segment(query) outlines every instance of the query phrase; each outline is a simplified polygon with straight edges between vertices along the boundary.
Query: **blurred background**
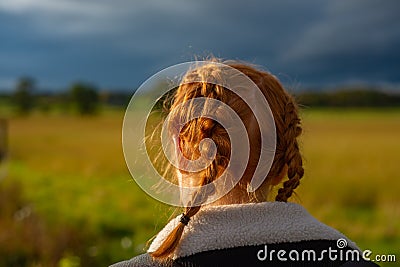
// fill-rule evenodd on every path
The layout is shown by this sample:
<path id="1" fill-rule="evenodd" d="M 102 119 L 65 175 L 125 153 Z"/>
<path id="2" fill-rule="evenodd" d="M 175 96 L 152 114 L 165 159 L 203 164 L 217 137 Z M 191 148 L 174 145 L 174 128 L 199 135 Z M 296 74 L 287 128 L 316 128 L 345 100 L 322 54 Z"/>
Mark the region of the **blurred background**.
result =
<path id="1" fill-rule="evenodd" d="M 340 230 L 364 249 L 371 249 L 374 254 L 392 254 L 397 256 L 397 263 L 379 263 L 383 266 L 396 266 L 400 260 L 400 175 L 398 169 L 400 157 L 400 4 L 397 0 L 297 1 L 210 1 L 152 0 L 146 1 L 108 0 L 0 0 L 0 266 L 104 266 L 142 253 L 148 240 L 168 221 L 172 209 L 153 200 L 138 188 L 126 168 L 122 153 L 121 134 L 124 111 L 131 96 L 139 85 L 156 72 L 171 65 L 212 55 L 226 59 L 238 59 L 261 65 L 277 76 L 301 104 L 304 132 L 301 142 L 304 153 L 306 174 L 294 200 L 301 203 L 318 219 Z"/>

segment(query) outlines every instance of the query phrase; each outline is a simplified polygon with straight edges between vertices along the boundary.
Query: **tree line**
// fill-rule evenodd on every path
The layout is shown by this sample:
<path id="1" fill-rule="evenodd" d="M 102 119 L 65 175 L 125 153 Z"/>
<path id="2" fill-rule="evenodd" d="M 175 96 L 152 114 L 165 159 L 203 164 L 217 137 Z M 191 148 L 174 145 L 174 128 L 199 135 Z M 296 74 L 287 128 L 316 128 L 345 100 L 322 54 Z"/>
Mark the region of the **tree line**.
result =
<path id="1" fill-rule="evenodd" d="M 400 92 L 387 92 L 383 91 L 378 88 L 338 88 L 338 89 L 326 92 L 305 91 L 301 93 L 296 94 L 299 103 L 304 106 L 315 107 L 400 107 Z"/>
<path id="2" fill-rule="evenodd" d="M 125 108 L 129 102 L 132 92 L 122 91 L 100 91 L 99 88 L 92 84 L 83 82 L 75 82 L 66 90 L 61 92 L 45 93 L 38 91 L 35 80 L 29 77 L 23 77 L 18 80 L 14 89 L 11 93 L 0 95 L 0 99 L 7 100 L 12 103 L 17 113 L 25 115 L 36 109 L 47 112 L 56 105 L 62 109 L 71 109 L 81 115 L 95 114 L 105 105 Z M 301 106 L 312 107 L 400 107 L 400 93 L 388 92 L 383 91 L 378 88 L 337 88 L 339 89 L 328 91 L 304 91 L 295 93 L 295 96 Z"/>
<path id="3" fill-rule="evenodd" d="M 23 77 L 18 80 L 14 90 L 8 97 L 10 101 L 14 106 L 17 113 L 24 115 L 28 114 L 35 108 L 39 108 L 44 111 L 50 109 L 51 105 L 72 106 L 78 113 L 83 115 L 88 114 L 95 114 L 99 107 L 99 99 L 100 101 L 99 91 L 96 86 L 88 83 L 80 82 L 73 83 L 66 92 L 62 92 L 57 94 L 43 93 L 37 92 L 36 83 L 34 79 L 29 77 Z M 3 96 L 5 99 L 7 96 Z"/>

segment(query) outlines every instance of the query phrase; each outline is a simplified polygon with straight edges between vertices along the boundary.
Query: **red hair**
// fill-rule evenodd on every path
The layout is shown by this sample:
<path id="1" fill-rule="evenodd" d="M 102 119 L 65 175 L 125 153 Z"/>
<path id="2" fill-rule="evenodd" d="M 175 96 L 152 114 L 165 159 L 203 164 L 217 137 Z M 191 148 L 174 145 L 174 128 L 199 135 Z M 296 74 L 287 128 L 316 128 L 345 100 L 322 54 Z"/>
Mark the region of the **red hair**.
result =
<path id="1" fill-rule="evenodd" d="M 294 99 L 283 87 L 276 77 L 269 73 L 243 63 L 224 63 L 248 76 L 259 88 L 267 100 L 274 117 L 277 138 L 275 155 L 269 173 L 265 173 L 266 177 L 263 185 L 270 185 L 273 178 L 279 177 L 287 169 L 287 179 L 279 190 L 275 198 L 276 201 L 286 202 L 300 182 L 304 172 L 301 156 L 297 139 L 302 130 L 298 113 L 298 108 Z M 231 107 L 239 116 L 243 122 L 249 135 L 250 147 L 250 157 L 245 171 L 237 186 L 241 190 L 247 193 L 247 187 L 258 163 L 261 147 L 260 131 L 254 130 L 257 123 L 250 107 L 237 95 L 231 91 L 219 85 L 203 82 L 182 83 L 176 91 L 169 111 L 173 111 L 180 103 L 200 97 L 212 98 L 223 102 Z M 179 145 L 186 158 L 195 159 L 199 156 L 199 142 L 205 138 L 211 138 L 216 145 L 217 153 L 211 164 L 203 170 L 193 175 L 198 185 L 205 185 L 217 179 L 224 171 L 228 165 L 231 151 L 231 145 L 228 133 L 219 123 L 209 118 L 200 117 L 187 122 L 179 134 Z M 157 250 L 151 253 L 152 257 L 159 259 L 167 259 L 175 250 L 179 243 L 185 224 L 179 223 L 176 227 L 168 236 Z M 201 77 L 203 81 L 212 76 L 219 76 L 215 65 L 211 64 L 196 68 L 188 72 L 183 80 L 192 80 L 193 76 Z M 189 219 L 200 210 L 201 206 L 186 207 L 184 213 Z M 219 77 L 211 77 L 217 79 Z"/>

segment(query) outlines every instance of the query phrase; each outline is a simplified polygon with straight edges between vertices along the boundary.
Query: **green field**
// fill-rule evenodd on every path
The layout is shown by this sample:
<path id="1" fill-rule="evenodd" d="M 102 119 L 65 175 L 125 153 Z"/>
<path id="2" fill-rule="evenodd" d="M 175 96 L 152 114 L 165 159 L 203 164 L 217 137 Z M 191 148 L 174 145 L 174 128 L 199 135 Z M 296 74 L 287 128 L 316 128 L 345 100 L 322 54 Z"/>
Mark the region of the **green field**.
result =
<path id="1" fill-rule="evenodd" d="M 45 115 L 37 113 L 27 117 L 9 117 L 9 158 L 6 164 L 9 172 L 0 181 L 0 257 L 0 266 L 102 266 L 142 253 L 146 243 L 167 221 L 173 210 L 153 200 L 138 188 L 127 170 L 122 153 L 121 134 L 123 111 L 108 111 L 94 117 L 80 117 L 71 115 L 51 114 Z M 316 217 L 325 223 L 337 228 L 351 238 L 363 249 L 370 249 L 376 254 L 395 254 L 400 262 L 400 176 L 399 172 L 400 154 L 400 109 L 370 110 L 309 110 L 302 113 L 304 130 L 301 143 L 304 153 L 306 174 L 297 190 L 297 195 L 293 200 L 301 203 Z M 381 263 L 381 266 L 395 266 L 395 264 Z"/>

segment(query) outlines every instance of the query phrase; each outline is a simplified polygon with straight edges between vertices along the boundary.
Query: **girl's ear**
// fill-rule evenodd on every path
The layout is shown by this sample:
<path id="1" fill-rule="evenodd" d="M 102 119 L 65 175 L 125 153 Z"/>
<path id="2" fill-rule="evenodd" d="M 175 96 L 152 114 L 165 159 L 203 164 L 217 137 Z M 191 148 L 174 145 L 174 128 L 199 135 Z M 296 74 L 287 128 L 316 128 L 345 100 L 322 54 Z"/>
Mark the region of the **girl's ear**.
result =
<path id="1" fill-rule="evenodd" d="M 284 178 L 287 174 L 288 169 L 288 165 L 286 163 L 282 169 L 281 173 L 276 177 L 273 178 L 271 182 L 271 184 L 275 186 L 279 184 Z"/>

